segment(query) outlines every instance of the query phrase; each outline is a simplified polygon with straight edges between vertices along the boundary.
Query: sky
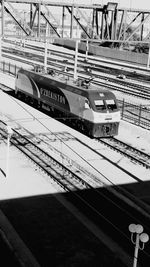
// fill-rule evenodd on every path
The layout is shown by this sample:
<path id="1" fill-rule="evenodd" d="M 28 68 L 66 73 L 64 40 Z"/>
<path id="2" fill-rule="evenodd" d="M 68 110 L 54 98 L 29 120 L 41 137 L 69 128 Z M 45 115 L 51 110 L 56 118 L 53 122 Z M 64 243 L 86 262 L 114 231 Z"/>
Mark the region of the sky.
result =
<path id="1" fill-rule="evenodd" d="M 101 0 L 102 3 L 105 4 L 108 2 L 117 2 L 120 7 L 134 8 L 145 9 L 149 9 L 150 11 L 150 1 L 148 0 L 115 0 L 117 1 L 113 0 L 115 1 L 110 0 L 106 1 L 107 0 Z"/>
<path id="2" fill-rule="evenodd" d="M 55 3 L 59 3 L 78 4 L 82 4 L 89 5 L 96 4 L 103 5 L 108 3 L 109 2 L 113 2 L 118 3 L 118 7 L 125 8 L 133 8 L 138 9 L 149 10 L 150 12 L 150 0 L 45 0 L 47 3 L 47 1 Z M 23 8 L 24 9 L 29 9 L 29 5 L 27 4 L 25 4 Z M 22 4 L 18 5 L 18 3 L 16 4 L 18 8 L 22 9 Z M 51 9 L 53 9 L 52 7 Z"/>
<path id="3" fill-rule="evenodd" d="M 117 4 L 121 7 L 133 8 L 142 9 L 149 9 L 150 11 L 150 0 L 71 0 L 73 1 L 69 0 L 55 0 L 55 2 L 59 2 L 61 3 L 65 2 L 72 3 L 70 2 L 75 3 L 92 4 L 107 4 L 109 2 L 114 2 L 119 3 Z"/>

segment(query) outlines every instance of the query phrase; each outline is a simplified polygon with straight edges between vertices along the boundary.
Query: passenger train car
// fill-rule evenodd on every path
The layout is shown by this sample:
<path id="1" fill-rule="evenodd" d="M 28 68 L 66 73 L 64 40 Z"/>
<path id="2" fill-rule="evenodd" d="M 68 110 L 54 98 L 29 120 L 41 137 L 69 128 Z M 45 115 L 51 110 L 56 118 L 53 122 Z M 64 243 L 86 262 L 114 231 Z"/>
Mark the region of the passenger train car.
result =
<path id="1" fill-rule="evenodd" d="M 34 104 L 36 107 L 44 109 L 54 113 L 56 117 L 62 117 L 63 120 L 69 120 L 75 127 L 88 135 L 92 137 L 105 137 L 114 136 L 118 134 L 118 130 L 120 119 L 120 113 L 115 95 L 111 92 L 101 86 L 95 85 L 88 80 L 79 80 L 75 81 L 72 79 L 64 75 L 56 75 L 52 72 L 48 74 L 39 73 L 39 72 L 20 69 L 17 74 L 16 79 L 15 90 L 15 94 L 22 99 L 26 100 L 26 102 Z"/>

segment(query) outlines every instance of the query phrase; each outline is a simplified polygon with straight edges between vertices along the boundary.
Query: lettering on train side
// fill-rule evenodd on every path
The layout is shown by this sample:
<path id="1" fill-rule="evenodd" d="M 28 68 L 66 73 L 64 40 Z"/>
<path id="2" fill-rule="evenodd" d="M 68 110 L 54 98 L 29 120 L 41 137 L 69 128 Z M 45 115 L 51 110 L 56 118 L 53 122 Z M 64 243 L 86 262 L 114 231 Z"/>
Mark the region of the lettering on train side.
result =
<path id="1" fill-rule="evenodd" d="M 60 103 L 65 105 L 66 104 L 65 97 L 63 96 L 58 94 L 46 89 L 42 88 L 40 88 L 40 91 L 41 95 L 48 97 Z"/>

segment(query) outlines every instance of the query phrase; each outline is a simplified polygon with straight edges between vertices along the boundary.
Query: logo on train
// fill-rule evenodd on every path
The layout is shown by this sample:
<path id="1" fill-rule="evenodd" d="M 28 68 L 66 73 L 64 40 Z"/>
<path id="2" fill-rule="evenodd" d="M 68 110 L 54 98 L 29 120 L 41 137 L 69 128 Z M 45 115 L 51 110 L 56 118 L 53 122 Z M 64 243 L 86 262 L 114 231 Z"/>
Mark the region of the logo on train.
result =
<path id="1" fill-rule="evenodd" d="M 53 92 L 44 88 L 40 88 L 40 91 L 41 95 L 48 97 L 60 103 L 65 105 L 66 104 L 65 97 L 56 93 Z"/>

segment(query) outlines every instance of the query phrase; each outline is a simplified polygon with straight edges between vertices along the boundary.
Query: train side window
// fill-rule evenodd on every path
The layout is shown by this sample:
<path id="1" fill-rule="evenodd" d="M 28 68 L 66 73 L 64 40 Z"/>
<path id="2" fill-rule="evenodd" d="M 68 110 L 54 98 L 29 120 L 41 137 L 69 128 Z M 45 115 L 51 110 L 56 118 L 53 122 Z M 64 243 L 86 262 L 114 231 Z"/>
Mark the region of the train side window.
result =
<path id="1" fill-rule="evenodd" d="M 110 100 L 106 100 L 106 104 L 108 109 L 111 110 L 117 109 L 117 107 L 116 103 L 114 99 L 108 99 Z"/>

